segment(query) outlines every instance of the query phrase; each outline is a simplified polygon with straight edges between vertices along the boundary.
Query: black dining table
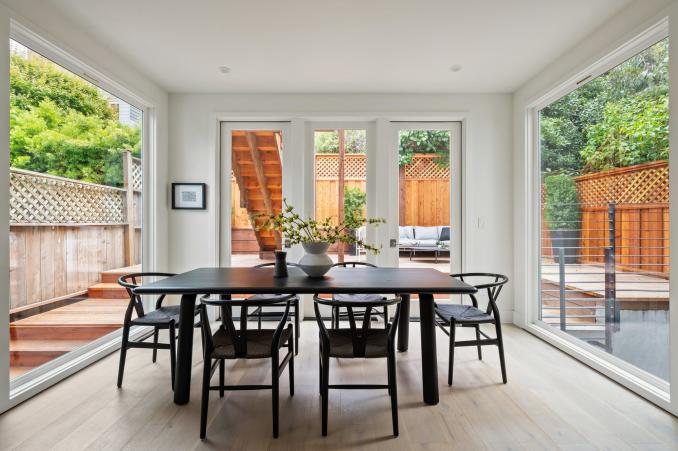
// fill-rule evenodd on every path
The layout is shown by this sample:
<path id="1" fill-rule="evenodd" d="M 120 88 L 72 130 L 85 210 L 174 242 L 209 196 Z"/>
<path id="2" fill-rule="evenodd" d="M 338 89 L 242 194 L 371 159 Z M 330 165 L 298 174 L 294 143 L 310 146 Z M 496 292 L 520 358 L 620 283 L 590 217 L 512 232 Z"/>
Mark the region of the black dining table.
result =
<path id="1" fill-rule="evenodd" d="M 142 295 L 181 295 L 174 397 L 175 404 L 187 404 L 190 398 L 193 339 L 193 322 L 197 295 L 277 294 L 397 294 L 403 297 L 398 339 L 398 349 L 405 352 L 408 347 L 410 293 L 418 295 L 420 308 L 421 355 L 423 399 L 426 404 L 437 404 L 439 400 L 435 330 L 434 294 L 471 294 L 477 292 L 474 287 L 437 270 L 426 268 L 332 268 L 323 279 L 309 278 L 299 268 L 289 267 L 287 278 L 273 278 L 273 268 L 200 268 L 137 287 L 135 293 Z"/>

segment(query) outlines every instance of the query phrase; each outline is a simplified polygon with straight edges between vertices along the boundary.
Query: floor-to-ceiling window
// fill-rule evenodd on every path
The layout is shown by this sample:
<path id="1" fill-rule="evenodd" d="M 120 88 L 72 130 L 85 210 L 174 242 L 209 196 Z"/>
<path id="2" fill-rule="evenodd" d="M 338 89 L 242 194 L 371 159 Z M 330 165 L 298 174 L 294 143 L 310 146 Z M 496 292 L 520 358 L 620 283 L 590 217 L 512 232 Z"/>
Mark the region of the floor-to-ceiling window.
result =
<path id="1" fill-rule="evenodd" d="M 9 232 L 10 264 L 9 311 L 10 335 L 9 350 L 11 379 L 30 377 L 35 369 L 64 356 L 120 328 L 128 300 L 127 292 L 117 284 L 118 275 L 140 269 L 142 248 L 142 110 L 100 88 L 17 41 L 10 39 L 10 187 L 10 228 Z"/>
<path id="2" fill-rule="evenodd" d="M 669 123 L 668 42 L 668 37 L 650 45 L 599 75 L 582 78 L 575 89 L 539 109 L 540 206 L 539 301 L 538 318 L 544 325 L 574 338 L 574 342 L 588 349 L 600 351 L 609 361 L 632 371 L 656 385 L 666 384 L 669 379 Z"/>

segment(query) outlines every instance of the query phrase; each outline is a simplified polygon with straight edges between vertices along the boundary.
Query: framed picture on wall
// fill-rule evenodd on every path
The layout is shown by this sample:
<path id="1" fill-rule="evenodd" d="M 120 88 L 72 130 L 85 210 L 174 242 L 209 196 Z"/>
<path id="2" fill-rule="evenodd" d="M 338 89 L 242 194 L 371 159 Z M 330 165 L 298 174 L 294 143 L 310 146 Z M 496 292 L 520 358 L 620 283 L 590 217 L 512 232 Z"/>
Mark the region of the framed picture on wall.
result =
<path id="1" fill-rule="evenodd" d="M 202 210 L 206 209 L 206 183 L 172 183 L 172 209 Z"/>

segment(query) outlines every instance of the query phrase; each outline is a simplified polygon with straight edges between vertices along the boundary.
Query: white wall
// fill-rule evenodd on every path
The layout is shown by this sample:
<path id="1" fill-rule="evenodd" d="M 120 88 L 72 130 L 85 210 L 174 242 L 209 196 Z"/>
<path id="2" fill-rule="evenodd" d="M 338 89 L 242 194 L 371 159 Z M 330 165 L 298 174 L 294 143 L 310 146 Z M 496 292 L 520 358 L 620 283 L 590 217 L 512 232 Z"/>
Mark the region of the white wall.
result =
<path id="1" fill-rule="evenodd" d="M 0 85 L 6 88 L 0 90 L 0 144 L 6 157 L 0 160 L 0 186 L 8 186 L 9 98 L 8 94 L 9 54 L 8 42 L 9 38 L 10 20 L 14 20 L 38 34 L 99 73 L 115 81 L 144 100 L 147 105 L 152 107 L 152 113 L 155 118 L 154 140 L 157 154 L 156 163 L 151 170 L 154 174 L 155 186 L 159 194 L 157 205 L 147 205 L 154 207 L 155 227 L 150 235 L 157 243 L 157 269 L 164 269 L 167 261 L 167 201 L 166 197 L 167 173 L 167 93 L 143 75 L 136 71 L 125 61 L 93 37 L 82 32 L 65 18 L 56 13 L 45 3 L 38 8 L 16 0 L 5 0 L 0 5 L 0 40 L 5 42 L 4 46 L 0 45 Z M 9 191 L 0 189 L 0 222 L 5 230 L 0 236 L 0 299 L 9 299 L 9 257 L 8 248 L 9 226 Z M 7 352 L 0 352 L 0 413 L 11 405 L 7 398 L 9 389 Z M 8 350 L 8 302 L 0 302 L 0 349 Z"/>
<path id="2" fill-rule="evenodd" d="M 502 94 L 471 95 L 208 95 L 171 94 L 169 103 L 170 127 L 170 156 L 169 177 L 171 182 L 204 182 L 208 184 L 208 211 L 169 211 L 170 270 L 177 271 L 215 264 L 214 219 L 213 215 L 216 172 L 212 166 L 217 140 L 217 116 L 240 113 L 250 118 L 255 112 L 290 117 L 360 113 L 371 116 L 378 112 L 384 117 L 401 113 L 434 113 L 460 112 L 467 117 L 466 128 L 467 205 L 466 210 L 470 226 L 464 238 L 467 246 L 466 270 L 496 271 L 513 276 L 512 219 L 512 139 L 511 96 Z M 512 301 L 509 289 L 502 301 L 505 318 L 512 318 Z M 479 215 L 485 221 L 482 230 L 476 227 Z"/>
<path id="3" fill-rule="evenodd" d="M 530 260 L 536 256 L 536 242 L 531 234 L 529 209 L 534 201 L 530 195 L 528 168 L 530 164 L 527 109 L 533 103 L 561 84 L 565 82 L 665 17 L 669 17 L 670 31 L 674 31 L 678 20 L 677 2 L 668 0 L 639 0 L 630 5 L 569 51 L 558 57 L 547 67 L 513 94 L 514 129 L 513 133 L 514 145 L 513 151 L 514 185 L 513 197 L 514 201 L 514 268 L 515 280 L 514 287 L 515 308 L 514 323 L 525 327 L 528 322 L 528 307 L 536 302 L 537 290 L 530 285 L 530 277 L 536 277 L 535 270 L 530 268 Z M 678 61 L 678 35 L 674 34 L 670 39 L 670 89 L 672 94 L 678 91 L 678 65 L 672 62 Z M 673 373 L 673 400 L 678 394 L 678 359 L 672 359 Z M 675 143 L 675 128 L 673 124 L 670 128 L 671 150 L 671 160 L 675 162 L 678 155 Z M 677 209 L 671 209 L 671 233 L 678 233 L 675 229 L 678 219 Z M 671 322 L 678 325 L 678 313 L 671 294 Z M 678 328 L 673 326 L 671 341 L 672 349 L 678 349 Z M 676 265 L 672 264 L 671 278 L 678 277 Z M 674 119 L 675 102 L 671 101 L 672 124 Z M 674 402 L 673 412 L 678 411 Z M 671 188 L 672 199 L 675 191 Z"/>

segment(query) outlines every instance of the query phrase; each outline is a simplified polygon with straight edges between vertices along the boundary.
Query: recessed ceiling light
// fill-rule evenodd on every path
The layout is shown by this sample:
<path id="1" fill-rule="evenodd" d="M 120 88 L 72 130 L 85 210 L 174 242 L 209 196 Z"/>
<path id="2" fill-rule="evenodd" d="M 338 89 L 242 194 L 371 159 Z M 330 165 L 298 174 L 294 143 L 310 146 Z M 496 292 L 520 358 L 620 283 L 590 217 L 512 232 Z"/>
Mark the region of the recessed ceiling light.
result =
<path id="1" fill-rule="evenodd" d="M 453 72 L 458 72 L 462 70 L 462 66 L 457 64 L 458 65 L 453 65 L 450 67 L 450 71 Z"/>
<path id="2" fill-rule="evenodd" d="M 222 73 L 225 74 L 227 74 L 231 72 L 231 69 L 229 67 L 225 66 L 219 66 L 218 70 Z"/>

